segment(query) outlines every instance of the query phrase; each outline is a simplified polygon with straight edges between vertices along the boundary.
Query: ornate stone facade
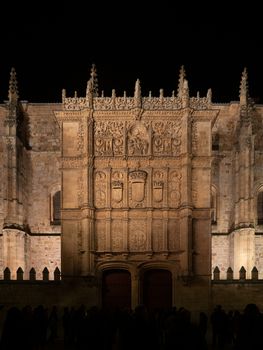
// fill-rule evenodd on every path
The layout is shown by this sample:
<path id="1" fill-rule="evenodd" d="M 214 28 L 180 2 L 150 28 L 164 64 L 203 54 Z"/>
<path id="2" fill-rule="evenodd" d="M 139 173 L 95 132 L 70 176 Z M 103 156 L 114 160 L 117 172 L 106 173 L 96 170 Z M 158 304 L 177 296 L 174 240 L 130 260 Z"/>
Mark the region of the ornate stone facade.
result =
<path id="1" fill-rule="evenodd" d="M 173 282 L 173 304 L 191 305 L 194 296 L 201 307 L 205 302 L 203 296 L 209 298 L 212 269 L 217 265 L 224 276 L 228 267 L 232 267 L 236 276 L 242 265 L 250 272 L 255 264 L 263 278 L 263 256 L 260 250 L 263 243 L 261 215 L 258 198 L 263 189 L 263 179 L 261 170 L 263 162 L 262 130 L 263 110 L 261 106 L 253 105 L 248 97 L 246 71 L 242 75 L 240 101 L 224 105 L 212 103 L 210 89 L 205 97 L 190 97 L 185 72 L 181 69 L 177 93 L 167 98 L 161 89 L 159 97 L 141 97 L 140 81 L 136 80 L 134 96 L 117 97 L 114 89 L 111 97 L 98 97 L 97 84 L 94 80 L 94 71 L 87 85 L 86 97 L 67 97 L 64 89 L 61 104 L 33 104 L 19 101 L 14 71 L 11 72 L 9 100 L 0 106 L 0 149 L 1 153 L 0 222 L 2 228 L 0 258 L 0 272 L 8 265 L 14 277 L 19 266 L 27 273 L 33 266 L 39 275 L 46 265 L 50 268 L 61 267 L 63 279 L 91 276 L 100 279 L 105 270 L 125 269 L 132 275 L 132 307 L 141 301 L 140 274 L 149 269 L 165 269 L 171 271 Z M 56 217 L 55 194 L 61 191 L 61 218 Z M 191 283 L 191 294 L 186 288 Z"/>

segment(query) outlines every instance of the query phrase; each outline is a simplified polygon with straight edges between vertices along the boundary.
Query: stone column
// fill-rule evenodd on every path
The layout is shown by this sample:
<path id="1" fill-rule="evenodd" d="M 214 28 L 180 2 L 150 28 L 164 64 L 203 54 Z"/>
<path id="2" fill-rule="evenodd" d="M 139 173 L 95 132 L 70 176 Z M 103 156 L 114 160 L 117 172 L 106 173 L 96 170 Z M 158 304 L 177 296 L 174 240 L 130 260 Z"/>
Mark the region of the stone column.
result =
<path id="1" fill-rule="evenodd" d="M 181 249 L 183 252 L 181 256 L 181 264 L 182 274 L 187 276 L 192 274 L 192 202 L 191 191 L 192 177 L 191 170 L 192 166 L 191 157 L 191 116 L 189 108 L 185 108 L 183 113 L 182 120 L 182 135 L 181 158 L 181 195 L 180 218 L 180 239 Z"/>
<path id="2" fill-rule="evenodd" d="M 141 302 L 140 299 L 140 279 L 138 271 L 132 271 L 131 274 L 131 308 L 134 310 L 137 305 Z"/>

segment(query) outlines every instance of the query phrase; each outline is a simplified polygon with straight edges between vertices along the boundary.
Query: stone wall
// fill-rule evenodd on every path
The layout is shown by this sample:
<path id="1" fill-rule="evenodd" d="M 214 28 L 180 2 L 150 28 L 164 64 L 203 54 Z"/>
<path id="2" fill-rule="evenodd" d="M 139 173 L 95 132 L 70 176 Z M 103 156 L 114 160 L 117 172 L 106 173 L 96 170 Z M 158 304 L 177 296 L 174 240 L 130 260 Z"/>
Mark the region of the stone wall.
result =
<path id="1" fill-rule="evenodd" d="M 263 280 L 255 282 L 228 282 L 212 282 L 211 297 L 211 307 L 221 304 L 225 310 L 236 310 L 243 311 L 246 305 L 250 303 L 255 303 L 259 307 L 261 312 L 263 311 Z"/>
<path id="2" fill-rule="evenodd" d="M 42 271 L 46 266 L 50 272 L 50 279 L 54 279 L 53 272 L 57 266 L 61 271 L 61 236 L 51 235 L 39 235 L 37 236 L 31 236 L 30 239 L 31 243 L 30 248 L 31 256 L 30 263 L 31 267 L 34 267 L 36 271 L 36 278 L 41 280 L 42 276 Z"/>
<path id="3" fill-rule="evenodd" d="M 259 272 L 259 278 L 263 278 L 263 235 L 255 235 L 255 265 L 257 268 Z"/>
<path id="4" fill-rule="evenodd" d="M 60 251 L 60 241 L 61 225 L 52 225 L 52 197 L 61 187 L 60 185 L 61 181 L 59 167 L 60 150 L 59 127 L 54 116 L 54 110 L 60 110 L 60 104 L 31 104 L 23 101 L 23 106 L 24 112 L 29 122 L 30 133 L 29 142 L 29 148 L 25 149 L 18 141 L 17 156 L 17 178 L 13 180 L 17 187 L 17 198 L 18 202 L 17 219 L 17 224 L 25 223 L 29 232 L 25 235 L 22 231 L 23 241 L 18 242 L 16 230 L 11 229 L 9 233 L 5 233 L 5 241 L 1 235 L 0 264 L 0 275 L 4 269 L 7 265 L 11 270 L 12 277 L 14 277 L 18 267 L 22 267 L 27 279 L 30 268 L 34 267 L 39 277 L 45 267 L 53 271 L 57 265 L 60 269 L 61 254 Z M 7 186 L 7 175 L 2 178 L 3 171 L 1 171 L 0 178 L 0 224 L 2 229 L 3 221 L 7 214 L 7 207 L 4 200 L 6 196 Z M 0 106 L 0 136 L 5 136 L 4 120 L 8 111 L 4 106 Z M 4 137 L 0 138 L 0 149 L 1 153 L 0 162 L 1 169 L 5 169 L 6 165 L 2 163 L 5 159 L 6 146 L 4 142 Z M 12 262 L 8 262 L 11 258 Z"/>
<path id="5" fill-rule="evenodd" d="M 30 214 L 28 218 L 29 227 L 33 233 L 60 233 L 60 226 L 51 225 L 51 206 L 52 194 L 60 190 L 60 186 L 61 180 L 59 168 L 60 148 L 59 127 L 54 117 L 54 110 L 59 109 L 59 105 L 55 104 L 30 104 L 27 111 L 30 116 L 31 137 L 30 142 L 32 149 L 30 153 L 31 171 L 31 192 L 29 197 L 30 203 Z"/>
<path id="6" fill-rule="evenodd" d="M 227 235 L 213 235 L 212 238 L 212 272 L 216 266 L 218 266 L 221 272 L 222 279 L 223 278 L 225 278 L 227 269 L 230 265 L 229 256 L 229 236 Z"/>

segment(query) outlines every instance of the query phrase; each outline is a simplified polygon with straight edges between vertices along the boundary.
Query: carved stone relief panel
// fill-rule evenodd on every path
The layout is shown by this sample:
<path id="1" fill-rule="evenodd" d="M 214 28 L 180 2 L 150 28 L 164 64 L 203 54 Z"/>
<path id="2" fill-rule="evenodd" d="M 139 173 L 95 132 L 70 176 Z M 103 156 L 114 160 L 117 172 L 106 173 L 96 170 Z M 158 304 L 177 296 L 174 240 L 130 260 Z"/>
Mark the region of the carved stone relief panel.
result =
<path id="1" fill-rule="evenodd" d="M 177 208 L 180 204 L 180 203 L 181 196 L 180 191 L 181 173 L 177 170 L 171 170 L 169 176 L 169 184 L 168 182 L 169 190 L 169 197 L 168 195 L 169 201 L 169 206 L 173 208 Z"/>
<path id="2" fill-rule="evenodd" d="M 146 184 L 147 177 L 147 173 L 144 171 L 140 170 L 136 170 L 129 173 L 129 201 L 130 207 L 136 208 L 140 208 L 145 207 L 145 203 L 147 195 Z"/>
<path id="3" fill-rule="evenodd" d="M 95 249 L 98 251 L 105 251 L 106 249 L 106 224 L 105 220 L 96 220 L 95 225 L 95 233 L 96 231 L 95 238 Z"/>
<path id="4" fill-rule="evenodd" d="M 104 172 L 100 171 L 96 171 L 95 174 L 95 184 L 94 191 L 95 197 L 94 195 L 95 203 L 95 207 L 100 208 L 104 208 L 106 205 L 107 185 L 106 179 L 106 175 Z"/>
<path id="5" fill-rule="evenodd" d="M 180 225 L 179 220 L 171 219 L 168 222 L 168 247 L 169 251 L 179 251 L 180 249 Z"/>
<path id="6" fill-rule="evenodd" d="M 138 122 L 131 124 L 133 125 L 128 126 L 128 155 L 131 156 L 139 156 L 148 155 L 150 151 L 149 147 L 150 143 L 149 128 L 143 123 L 139 121 Z"/>
<path id="7" fill-rule="evenodd" d="M 153 251 L 157 251 L 156 252 L 164 250 L 163 249 L 163 224 L 162 220 L 153 220 L 153 224 L 152 228 L 153 230 L 152 235 Z"/>
<path id="8" fill-rule="evenodd" d="M 122 251 L 123 249 L 123 225 L 121 220 L 113 220 L 111 226 L 111 237 L 112 241 L 111 243 L 112 251 Z"/>
<path id="9" fill-rule="evenodd" d="M 192 198 L 193 206 L 195 207 L 197 206 L 198 194 L 198 180 L 196 175 L 193 171 L 192 178 Z"/>
<path id="10" fill-rule="evenodd" d="M 176 156 L 180 154 L 181 138 L 182 133 L 181 126 L 181 120 L 179 119 L 175 121 L 160 121 L 152 123 L 153 135 L 153 155 L 160 156 Z"/>
<path id="11" fill-rule="evenodd" d="M 95 130 L 94 136 L 94 140 L 95 156 L 111 156 L 124 155 L 124 122 L 108 121 L 104 120 L 102 121 L 96 121 L 94 126 Z"/>
<path id="12" fill-rule="evenodd" d="M 129 241 L 128 239 L 129 245 L 129 250 L 132 251 L 145 251 L 146 249 L 146 243 L 147 239 L 146 232 L 146 221 L 142 220 L 130 220 L 129 223 Z"/>
<path id="13" fill-rule="evenodd" d="M 196 155 L 198 151 L 198 139 L 197 126 L 197 122 L 193 122 L 192 125 L 192 151 L 193 155 Z"/>
<path id="14" fill-rule="evenodd" d="M 153 194 L 153 206 L 156 207 L 162 207 L 164 195 L 164 186 L 165 176 L 164 171 L 160 170 L 155 170 L 153 173 L 153 190 L 152 188 Z"/>
<path id="15" fill-rule="evenodd" d="M 83 203 L 84 189 L 83 177 L 81 173 L 81 176 L 78 177 L 78 194 L 77 192 L 78 200 L 78 207 L 81 207 L 82 203 Z"/>
<path id="16" fill-rule="evenodd" d="M 117 208 L 119 208 L 123 206 L 123 201 L 124 181 L 124 176 L 122 172 L 118 171 L 113 171 L 111 181 L 111 193 L 112 203 L 112 207 Z"/>

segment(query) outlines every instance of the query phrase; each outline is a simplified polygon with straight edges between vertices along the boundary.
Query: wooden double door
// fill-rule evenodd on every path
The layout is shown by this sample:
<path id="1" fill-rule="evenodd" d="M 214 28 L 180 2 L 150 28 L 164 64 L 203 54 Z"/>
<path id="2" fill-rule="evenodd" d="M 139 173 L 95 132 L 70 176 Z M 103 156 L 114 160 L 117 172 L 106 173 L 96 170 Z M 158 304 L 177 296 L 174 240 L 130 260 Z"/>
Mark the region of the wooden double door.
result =
<path id="1" fill-rule="evenodd" d="M 149 269 L 142 273 L 140 281 L 140 294 L 138 299 L 140 304 L 144 304 L 149 310 L 157 308 L 170 308 L 172 305 L 172 275 L 170 271 L 162 269 Z M 131 300 L 132 296 L 131 293 L 132 287 L 131 276 L 129 271 L 122 269 L 114 269 L 110 270 L 103 271 L 102 284 L 102 307 L 111 309 L 118 308 L 126 308 L 130 309 L 132 304 Z"/>

